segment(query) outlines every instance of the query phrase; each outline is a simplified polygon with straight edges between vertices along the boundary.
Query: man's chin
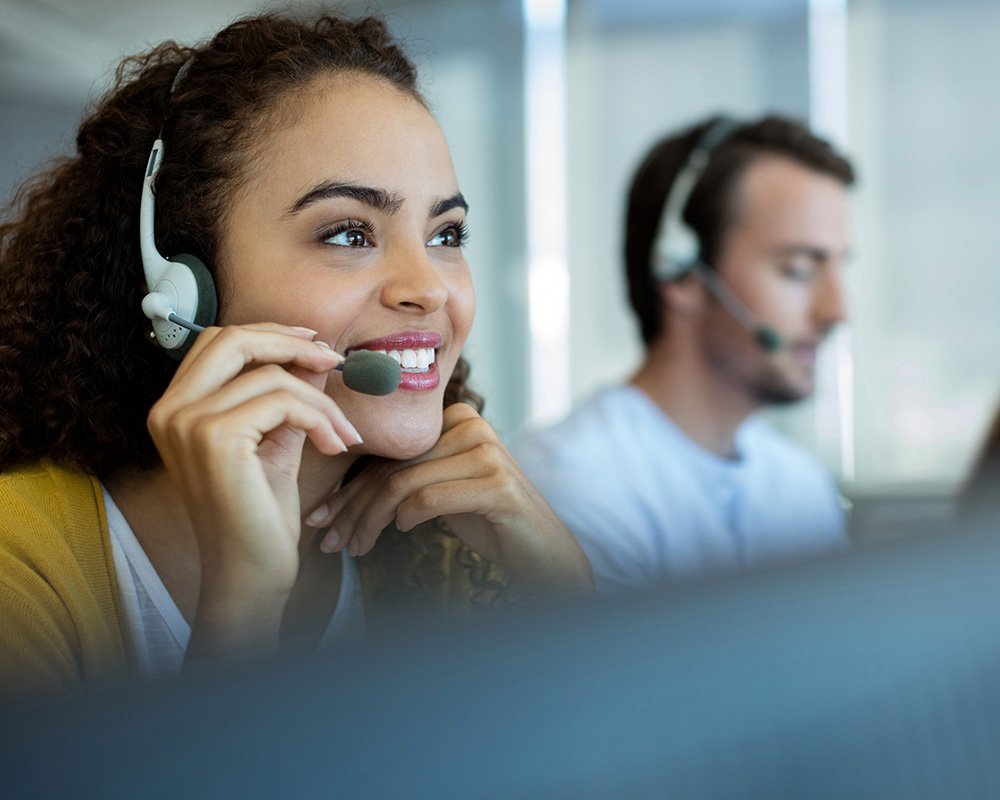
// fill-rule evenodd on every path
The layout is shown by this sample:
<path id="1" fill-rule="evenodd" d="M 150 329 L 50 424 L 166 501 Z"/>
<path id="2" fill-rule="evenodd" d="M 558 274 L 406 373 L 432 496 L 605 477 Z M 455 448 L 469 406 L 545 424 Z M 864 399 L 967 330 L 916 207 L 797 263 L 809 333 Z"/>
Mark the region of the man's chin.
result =
<path id="1" fill-rule="evenodd" d="M 794 384 L 789 381 L 776 381 L 762 383 L 756 387 L 756 398 L 761 405 L 774 406 L 788 405 L 800 402 L 808 398 L 812 395 L 814 388 L 813 381 L 804 381 L 800 384 Z"/>

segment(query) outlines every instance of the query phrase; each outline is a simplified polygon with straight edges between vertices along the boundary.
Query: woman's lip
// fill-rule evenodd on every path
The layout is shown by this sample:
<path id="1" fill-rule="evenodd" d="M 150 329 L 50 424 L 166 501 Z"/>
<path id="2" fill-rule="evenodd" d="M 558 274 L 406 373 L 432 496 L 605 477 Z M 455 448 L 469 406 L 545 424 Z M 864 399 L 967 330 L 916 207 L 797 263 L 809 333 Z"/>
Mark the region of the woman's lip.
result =
<path id="1" fill-rule="evenodd" d="M 351 346 L 346 350 L 395 350 L 425 348 L 440 348 L 443 338 L 440 333 L 429 331 L 408 331 L 389 335 L 379 338 L 370 340 Z"/>
<path id="2" fill-rule="evenodd" d="M 437 363 L 435 362 L 430 364 L 427 372 L 407 372 L 405 369 L 401 374 L 399 389 L 403 391 L 429 391 L 437 388 L 440 382 L 440 375 Z"/>

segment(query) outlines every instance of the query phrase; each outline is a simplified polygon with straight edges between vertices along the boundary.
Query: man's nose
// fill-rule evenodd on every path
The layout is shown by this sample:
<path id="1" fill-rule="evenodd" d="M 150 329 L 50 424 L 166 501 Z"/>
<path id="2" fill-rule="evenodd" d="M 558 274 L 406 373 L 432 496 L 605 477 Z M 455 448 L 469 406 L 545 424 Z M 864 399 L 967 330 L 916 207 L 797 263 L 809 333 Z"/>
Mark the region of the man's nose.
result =
<path id="1" fill-rule="evenodd" d="M 813 307 L 813 319 L 824 330 L 840 322 L 844 321 L 847 317 L 847 309 L 844 297 L 842 281 L 839 265 L 831 264 L 824 269 L 814 298 Z"/>

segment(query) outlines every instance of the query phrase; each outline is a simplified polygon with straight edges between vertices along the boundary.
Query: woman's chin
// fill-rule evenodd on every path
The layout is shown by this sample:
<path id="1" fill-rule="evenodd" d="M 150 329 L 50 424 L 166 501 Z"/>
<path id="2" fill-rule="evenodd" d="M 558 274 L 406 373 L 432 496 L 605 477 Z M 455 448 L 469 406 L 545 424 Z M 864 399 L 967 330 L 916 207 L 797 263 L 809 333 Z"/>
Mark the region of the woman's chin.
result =
<path id="1" fill-rule="evenodd" d="M 389 429 L 384 429 L 366 434 L 362 432 L 364 440 L 364 451 L 369 454 L 395 460 L 406 460 L 418 457 L 432 448 L 441 436 L 440 418 L 436 427 L 424 425 L 419 428 Z"/>

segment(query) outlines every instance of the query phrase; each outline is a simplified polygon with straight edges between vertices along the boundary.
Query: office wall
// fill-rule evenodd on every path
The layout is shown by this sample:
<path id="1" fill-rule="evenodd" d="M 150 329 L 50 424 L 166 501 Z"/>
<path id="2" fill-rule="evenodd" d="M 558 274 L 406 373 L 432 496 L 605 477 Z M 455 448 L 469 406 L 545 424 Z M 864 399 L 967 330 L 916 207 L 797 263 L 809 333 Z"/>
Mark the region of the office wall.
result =
<path id="1" fill-rule="evenodd" d="M 860 0 L 851 5 L 849 40 L 851 136 L 863 172 L 857 203 L 858 255 L 851 270 L 856 378 L 857 484 L 870 490 L 885 485 L 952 488 L 960 484 L 1000 394 L 1000 316 L 995 312 L 1000 293 L 1000 274 L 995 259 L 997 221 L 1000 217 L 1000 110 L 994 98 L 1000 75 L 996 44 L 1000 37 L 1000 5 L 982 0 L 947 3 Z"/>

